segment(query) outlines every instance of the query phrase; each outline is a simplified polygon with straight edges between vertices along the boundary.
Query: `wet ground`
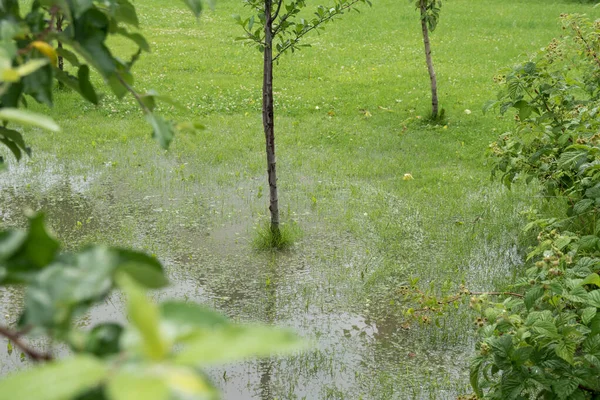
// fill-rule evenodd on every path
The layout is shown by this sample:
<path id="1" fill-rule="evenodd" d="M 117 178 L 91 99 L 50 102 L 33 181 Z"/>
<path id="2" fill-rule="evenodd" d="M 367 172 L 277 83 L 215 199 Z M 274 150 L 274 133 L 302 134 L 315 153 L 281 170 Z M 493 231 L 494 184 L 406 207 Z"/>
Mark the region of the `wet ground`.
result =
<path id="1" fill-rule="evenodd" d="M 357 237 L 339 221 L 339 210 L 324 212 L 309 203 L 292 202 L 290 209 L 298 210 L 285 216 L 301 227 L 303 234 L 291 250 L 279 253 L 258 252 L 250 245 L 256 226 L 264 217 L 265 200 L 241 180 L 229 190 L 206 182 L 189 184 L 177 179 L 177 168 L 156 169 L 152 166 L 136 171 L 133 161 L 122 167 L 105 164 L 91 168 L 79 163 L 59 163 L 51 158 L 41 158 L 15 165 L 0 176 L 2 226 L 22 226 L 25 222 L 22 209 L 45 210 L 50 226 L 69 249 L 91 241 L 130 246 L 156 254 L 166 267 L 172 283 L 170 287 L 154 295 L 157 299 L 176 298 L 208 304 L 238 321 L 258 321 L 292 328 L 315 344 L 313 350 L 289 357 L 245 362 L 213 369 L 207 372 L 222 390 L 225 399 L 355 399 L 452 398 L 468 390 L 468 360 L 474 341 L 468 311 L 458 311 L 439 321 L 441 327 L 415 325 L 408 329 L 383 309 L 377 292 L 382 286 L 368 286 L 368 277 L 386 261 L 379 242 Z M 520 261 L 509 239 L 507 247 L 500 249 L 494 244 L 480 246 L 462 262 L 472 280 L 489 279 L 488 268 L 504 266 L 504 274 Z M 79 323 L 86 325 L 108 320 L 124 321 L 120 295 L 116 294 Z M 1 289 L 2 323 L 13 323 L 18 314 L 20 290 Z M 1 373 L 24 367 L 18 353 L 1 351 Z M 406 215 L 414 241 L 423 242 L 418 232 L 418 217 Z M 400 275 L 403 260 L 398 260 Z"/>

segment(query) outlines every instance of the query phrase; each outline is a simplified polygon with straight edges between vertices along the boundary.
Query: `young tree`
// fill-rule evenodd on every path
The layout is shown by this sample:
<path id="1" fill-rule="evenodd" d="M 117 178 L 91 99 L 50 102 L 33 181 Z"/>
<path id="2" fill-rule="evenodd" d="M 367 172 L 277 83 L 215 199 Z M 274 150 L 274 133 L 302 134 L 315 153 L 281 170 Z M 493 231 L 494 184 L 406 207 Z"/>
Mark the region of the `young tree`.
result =
<path id="1" fill-rule="evenodd" d="M 437 89 L 437 81 L 432 59 L 430 42 L 429 37 L 429 32 L 433 32 L 437 26 L 439 19 L 439 15 L 442 3 L 441 0 L 417 0 L 415 4 L 420 13 L 420 18 L 427 66 L 431 84 L 432 102 L 432 119 L 434 120 L 440 117 Z"/>
<path id="2" fill-rule="evenodd" d="M 278 61 L 280 56 L 289 51 L 293 52 L 301 48 L 310 46 L 300 44 L 301 39 L 307 34 L 314 30 L 322 29 L 326 23 L 348 11 L 353 10 L 360 3 L 371 4 L 369 0 L 336 0 L 334 5 L 330 9 L 320 4 L 315 10 L 313 18 L 309 20 L 299 17 L 300 12 L 307 6 L 305 0 L 292 0 L 288 2 L 284 0 L 245 0 L 245 4 L 255 11 L 256 15 L 244 20 L 236 16 L 237 23 L 244 29 L 246 35 L 238 39 L 249 41 L 257 47 L 259 51 L 263 53 L 263 71 L 262 108 L 263 126 L 266 143 L 267 169 L 270 198 L 270 228 L 273 244 L 279 243 L 280 234 L 280 225 L 276 168 L 273 93 L 273 63 Z M 260 26 L 255 26 L 256 18 L 260 22 Z"/>
<path id="3" fill-rule="evenodd" d="M 239 326 L 213 311 L 192 303 L 171 301 L 157 305 L 147 299 L 144 290 L 164 287 L 168 282 L 162 266 L 154 257 L 130 250 L 99 245 L 91 245 L 74 253 L 60 253 L 60 244 L 46 231 L 42 214 L 30 216 L 29 230 L 0 230 L 0 286 L 19 284 L 25 286 L 23 310 L 15 327 L 0 326 L 0 335 L 8 339 L 7 352 L 20 351 L 22 356 L 40 364 L 0 379 L 0 399 L 71 400 L 120 400 L 143 399 L 164 400 L 179 398 L 194 400 L 215 398 L 215 390 L 198 368 L 217 362 L 225 362 L 254 355 L 269 355 L 274 351 L 296 347 L 299 340 L 288 332 L 260 326 Z M 22 14 L 18 0 L 0 0 L 0 140 L 18 160 L 30 151 L 18 126 L 27 125 L 58 131 L 58 125 L 46 116 L 19 108 L 27 97 L 48 105 L 52 104 L 54 78 L 58 79 L 93 103 L 98 103 L 98 95 L 89 80 L 90 66 L 98 71 L 115 93 L 122 96 L 128 91 L 135 97 L 153 128 L 154 135 L 162 146 L 167 147 L 173 134 L 173 124 L 152 113 L 157 95 L 139 93 L 134 90 L 131 67 L 142 50 L 148 50 L 147 42 L 141 34 L 129 32 L 126 25 L 138 25 L 135 9 L 128 0 L 106 0 L 102 2 L 53 0 L 33 1 L 29 10 Z M 80 329 L 77 319 L 94 305 L 105 301 L 116 287 L 126 293 L 129 324 L 100 323 L 87 330 Z M 110 34 L 126 36 L 141 48 L 127 64 L 112 56 L 107 40 Z M 32 347 L 26 340 L 34 335 L 46 337 L 50 343 L 62 343 L 70 347 L 74 355 L 58 360 L 53 353 Z M 77 77 L 59 68 L 58 53 L 77 71 Z M 198 16 L 200 10 L 199 0 L 184 0 Z M 63 31 L 57 29 L 57 16 L 62 16 Z M 56 49 L 52 45 L 55 40 L 63 43 L 63 47 Z"/>

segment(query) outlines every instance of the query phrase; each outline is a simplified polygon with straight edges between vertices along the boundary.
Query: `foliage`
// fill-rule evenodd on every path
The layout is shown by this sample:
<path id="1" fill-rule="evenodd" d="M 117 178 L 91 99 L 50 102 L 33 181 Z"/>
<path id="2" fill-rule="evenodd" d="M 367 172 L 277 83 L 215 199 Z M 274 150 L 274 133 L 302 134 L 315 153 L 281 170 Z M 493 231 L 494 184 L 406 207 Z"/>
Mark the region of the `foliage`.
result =
<path id="1" fill-rule="evenodd" d="M 480 330 L 479 354 L 471 363 L 471 383 L 478 395 L 492 399 L 523 399 L 527 398 L 576 399 L 594 398 L 600 394 L 600 312 L 600 239 L 597 221 L 600 210 L 600 148 L 598 139 L 600 100 L 600 21 L 592 22 L 580 15 L 561 15 L 565 36 L 554 40 L 531 59 L 497 78 L 502 87 L 498 100 L 487 106 L 498 106 L 502 114 L 516 108 L 514 131 L 502 135 L 499 141 L 489 146 L 496 159 L 495 172 L 501 172 L 503 182 L 508 186 L 520 179 L 539 182 L 543 195 L 558 199 L 566 215 L 541 216 L 527 225 L 526 230 L 537 230 L 539 244 L 528 256 L 529 268 L 514 286 L 524 297 L 506 296 L 501 301 L 477 303 L 476 307 L 481 310 L 483 326 Z"/>
<path id="2" fill-rule="evenodd" d="M 26 286 L 23 310 L 14 330 L 0 326 L 0 334 L 10 339 L 9 349 L 17 348 L 32 360 L 47 363 L 11 375 L 0 381 L 0 399 L 113 399 L 199 399 L 216 398 L 217 392 L 198 367 L 298 348 L 299 340 L 289 332 L 266 327 L 234 324 L 221 315 L 196 304 L 174 301 L 155 304 L 146 297 L 145 290 L 164 287 L 168 282 L 162 266 L 155 258 L 132 250 L 96 245 L 90 245 L 75 253 L 61 253 L 59 244 L 45 228 L 43 214 L 30 215 L 28 231 L 10 230 L 0 232 L 0 286 L 19 284 Z M 91 2 L 34 1 L 29 12 L 23 18 L 17 1 L 3 0 L 0 5 L 0 74 L 2 78 L 0 117 L 4 122 L 0 138 L 18 160 L 30 152 L 19 130 L 6 128 L 8 124 L 28 125 L 58 131 L 58 126 L 48 117 L 17 108 L 26 104 L 26 95 L 45 105 L 52 105 L 54 78 L 64 83 L 92 103 L 98 103 L 99 97 L 89 79 L 90 66 L 100 74 L 119 98 L 129 91 L 135 97 L 153 128 L 154 135 L 163 147 L 167 147 L 173 136 L 173 124 L 153 113 L 158 96 L 152 92 L 142 95 L 132 89 L 133 77 L 130 70 L 142 51 L 148 51 L 147 41 L 138 33 L 132 33 L 125 26 L 137 27 L 138 19 L 133 5 L 126 0 Z M 131 324 L 101 323 L 86 331 L 78 327 L 77 320 L 97 304 L 105 301 L 118 287 L 128 296 L 127 313 Z M 139 50 L 128 63 L 114 57 L 106 43 L 109 35 L 123 35 L 139 46 Z M 54 360 L 54 354 L 42 352 L 30 346 L 24 339 L 37 337 L 68 345 L 75 355 L 61 360 Z M 57 68 L 58 55 L 63 56 L 77 72 L 77 77 Z M 54 22 L 59 14 L 64 17 L 64 31 L 55 31 Z M 194 0 L 185 0 L 186 4 L 198 15 L 201 3 Z M 51 43 L 57 39 L 65 46 L 56 50 Z"/>
<path id="3" fill-rule="evenodd" d="M 150 51 L 150 47 L 144 36 L 134 30 L 139 27 L 139 20 L 134 6 L 127 0 L 111 0 L 100 3 L 93 2 L 33 1 L 29 10 L 23 14 L 18 0 L 3 0 L 0 4 L 0 118 L 4 123 L 0 133 L 0 139 L 19 161 L 23 153 L 31 153 L 18 129 L 7 128 L 8 124 L 27 125 L 57 131 L 59 127 L 46 117 L 24 110 L 19 110 L 18 106 L 27 105 L 27 97 L 48 106 L 53 106 L 53 87 L 55 79 L 78 93 L 89 102 L 97 105 L 101 100 L 89 77 L 92 69 L 98 72 L 119 99 L 129 92 L 134 96 L 152 128 L 153 135 L 162 147 L 166 148 L 172 140 L 176 126 L 155 113 L 156 101 L 164 98 L 151 91 L 145 94 L 139 93 L 133 88 L 134 80 L 131 70 L 141 53 Z M 129 39 L 138 47 L 138 51 L 128 60 L 123 60 L 113 55 L 106 43 L 111 36 L 120 36 Z M 197 0 L 184 1 L 198 17 L 202 4 Z M 58 66 L 59 55 L 70 64 L 70 68 L 63 72 Z M 63 19 L 61 30 L 55 26 L 58 18 Z M 53 42 L 58 42 L 62 45 L 54 49 Z"/>
<path id="4" fill-rule="evenodd" d="M 416 9 L 419 10 L 421 9 L 421 5 L 424 1 L 424 6 L 425 12 L 421 16 L 425 21 L 430 31 L 433 32 L 436 28 L 439 21 L 442 4 L 442 0 L 416 0 L 414 3 Z"/>
<path id="5" fill-rule="evenodd" d="M 280 229 L 279 210 L 279 196 L 278 196 L 275 147 L 274 113 L 273 76 L 273 63 L 277 61 L 280 56 L 289 50 L 293 52 L 301 47 L 299 43 L 302 37 L 313 30 L 322 29 L 323 25 L 346 12 L 353 9 L 359 2 L 370 4 L 369 0 L 336 0 L 333 7 L 329 8 L 319 5 L 314 13 L 315 17 L 311 20 L 307 21 L 299 16 L 306 5 L 305 0 L 293 0 L 287 4 L 284 0 L 245 0 L 245 4 L 251 8 L 257 13 L 256 17 L 261 23 L 254 29 L 255 16 L 242 20 L 240 16 L 236 17 L 237 22 L 247 34 L 239 39 L 248 41 L 257 47 L 263 54 L 263 73 L 262 106 L 263 128 L 265 136 L 267 165 L 267 179 L 269 184 L 270 206 L 270 232 L 262 242 L 272 248 L 279 248 L 284 247 L 287 239 L 283 240 Z"/>
<path id="6" fill-rule="evenodd" d="M 275 3 L 275 11 L 271 17 L 273 22 L 272 36 L 275 43 L 273 61 L 277 61 L 281 55 L 288 51 L 294 52 L 304 47 L 310 47 L 310 44 L 301 44 L 301 38 L 313 30 L 323 30 L 325 24 L 334 20 L 347 11 L 358 10 L 354 7 L 360 3 L 372 4 L 369 0 L 336 0 L 332 6 L 318 5 L 313 13 L 312 18 L 307 20 L 300 15 L 308 3 L 304 0 L 293 0 L 289 2 L 278 0 Z M 245 36 L 238 37 L 238 40 L 246 41 L 250 44 L 257 47 L 263 53 L 265 44 L 265 11 L 264 0 L 244 0 L 245 4 L 257 13 L 252 16 L 243 20 L 240 16 L 235 16 L 236 22 L 245 30 Z M 255 25 L 255 21 L 261 22 Z"/>
<path id="7" fill-rule="evenodd" d="M 51 360 L 47 364 L 10 376 L 0 381 L 0 398 L 70 399 L 79 398 L 110 399 L 167 399 L 176 398 L 199 399 L 216 397 L 216 391 L 197 367 L 298 348 L 298 339 L 290 332 L 259 326 L 236 325 L 220 314 L 193 303 L 167 301 L 157 305 L 147 299 L 145 289 L 161 288 L 168 283 L 161 264 L 154 258 L 135 251 L 102 246 L 91 246 L 72 254 L 59 253 L 59 245 L 45 229 L 42 214 L 30 217 L 29 231 L 4 231 L 0 236 L 0 285 L 23 283 L 27 286 L 23 311 L 19 319 L 17 332 L 2 328 L 2 333 L 34 360 Z M 115 288 L 123 289 L 128 299 L 127 311 L 131 324 L 126 326 L 114 323 L 101 323 L 84 332 L 74 322 L 94 305 L 105 301 Z M 55 343 L 66 343 L 77 356 L 53 362 L 53 355 L 40 353 L 24 345 L 23 339 L 25 335 L 36 336 L 43 335 Z M 48 385 L 40 383 L 53 381 Z"/>

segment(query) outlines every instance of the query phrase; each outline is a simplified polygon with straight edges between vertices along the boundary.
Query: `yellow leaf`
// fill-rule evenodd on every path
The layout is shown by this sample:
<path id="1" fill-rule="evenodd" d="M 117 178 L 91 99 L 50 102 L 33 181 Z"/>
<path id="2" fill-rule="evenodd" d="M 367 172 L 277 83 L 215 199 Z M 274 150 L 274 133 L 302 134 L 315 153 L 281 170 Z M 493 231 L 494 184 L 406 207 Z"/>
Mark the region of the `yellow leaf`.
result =
<path id="1" fill-rule="evenodd" d="M 411 173 L 405 173 L 402 179 L 406 181 L 411 180 L 413 180 L 414 179 Z"/>
<path id="2" fill-rule="evenodd" d="M 31 46 L 39 51 L 47 57 L 54 66 L 57 66 L 58 56 L 54 48 L 49 44 L 43 41 L 35 41 L 31 43 Z"/>

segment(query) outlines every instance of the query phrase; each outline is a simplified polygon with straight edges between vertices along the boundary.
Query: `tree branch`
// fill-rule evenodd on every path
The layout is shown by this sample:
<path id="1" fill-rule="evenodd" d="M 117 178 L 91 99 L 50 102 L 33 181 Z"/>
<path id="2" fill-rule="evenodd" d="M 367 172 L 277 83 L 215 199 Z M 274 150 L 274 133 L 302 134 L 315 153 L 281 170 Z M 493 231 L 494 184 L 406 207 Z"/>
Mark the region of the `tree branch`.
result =
<path id="1" fill-rule="evenodd" d="M 278 16 L 282 5 L 284 0 L 278 0 L 277 8 L 275 13 L 272 17 L 272 21 L 274 21 Z"/>
<path id="2" fill-rule="evenodd" d="M 474 295 L 496 295 L 494 296 L 501 295 L 522 298 L 524 297 L 524 295 L 512 292 L 475 292 L 469 291 L 469 293 L 467 294 Z"/>
<path id="3" fill-rule="evenodd" d="M 453 303 L 461 300 L 463 296 L 468 295 L 490 295 L 499 296 L 497 295 L 511 296 L 521 298 L 525 297 L 521 294 L 512 292 L 482 292 L 466 291 L 455 295 L 451 297 L 446 300 L 439 300 L 435 303 L 438 305 L 444 305 Z M 423 307 L 425 308 L 414 309 L 413 311 L 414 313 L 426 311 L 430 311 L 432 307 Z M 426 295 L 416 288 L 416 291 L 422 296 Z"/>
<path id="4" fill-rule="evenodd" d="M 122 85 L 132 94 L 142 109 L 146 114 L 151 114 L 152 112 L 146 105 L 141 98 L 141 96 L 124 80 L 120 74 L 116 73 L 117 78 Z"/>
<path id="5" fill-rule="evenodd" d="M 286 45 L 273 57 L 273 61 L 276 61 L 285 51 L 299 42 L 301 38 L 309 32 L 317 28 L 323 24 L 329 21 L 346 10 L 350 8 L 362 0 L 353 0 L 343 6 L 337 11 L 328 15 L 327 17 L 320 20 L 315 24 L 304 30 L 300 33 L 292 40 Z M 279 33 L 276 29 L 275 33 Z M 277 26 L 281 26 L 281 23 Z"/>
<path id="6" fill-rule="evenodd" d="M 45 361 L 50 361 L 54 359 L 53 355 L 46 353 L 40 352 L 32 348 L 21 340 L 22 332 L 14 332 L 5 327 L 0 326 L 0 334 L 8 339 L 25 354 L 34 361 L 38 362 Z"/>

